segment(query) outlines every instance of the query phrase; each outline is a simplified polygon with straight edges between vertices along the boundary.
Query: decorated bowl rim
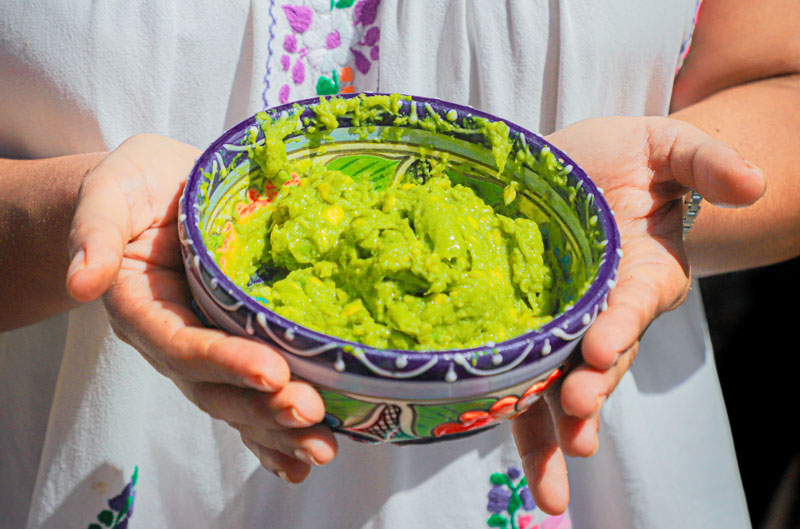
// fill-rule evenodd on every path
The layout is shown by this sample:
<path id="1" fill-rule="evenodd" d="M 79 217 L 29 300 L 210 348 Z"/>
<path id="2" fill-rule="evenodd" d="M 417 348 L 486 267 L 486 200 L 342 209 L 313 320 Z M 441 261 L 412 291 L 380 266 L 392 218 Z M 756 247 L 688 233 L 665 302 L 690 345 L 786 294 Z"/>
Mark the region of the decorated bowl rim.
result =
<path id="1" fill-rule="evenodd" d="M 489 343 L 476 347 L 441 350 L 378 349 L 313 330 L 279 315 L 250 297 L 224 274 L 210 254 L 200 231 L 197 199 L 203 178 L 201 168 L 210 164 L 224 147 L 242 139 L 243 133 L 256 124 L 257 114 L 252 115 L 228 129 L 206 148 L 196 161 L 190 172 L 180 199 L 180 220 L 195 254 L 205 268 L 235 301 L 252 313 L 268 319 L 270 323 L 316 342 L 326 342 L 329 346 L 325 350 L 347 347 L 375 356 L 395 359 L 401 355 L 411 362 L 415 360 L 429 361 L 433 358 L 463 358 L 482 354 L 489 348 L 498 353 L 519 348 L 527 352 L 549 346 L 551 340 L 572 341 L 583 335 L 605 304 L 605 298 L 615 283 L 621 253 L 619 232 L 615 222 L 613 212 L 603 197 L 603 192 L 569 156 L 537 134 L 507 120 L 468 106 L 428 97 L 400 95 L 407 101 L 456 112 L 490 121 L 503 121 L 509 128 L 509 132 L 521 135 L 529 146 L 548 147 L 563 166 L 572 166 L 571 176 L 579 180 L 585 193 L 593 196 L 592 203 L 606 238 L 606 243 L 595 275 L 586 291 L 572 304 L 546 324 L 536 329 L 497 343 Z M 323 99 L 368 96 L 391 96 L 385 93 L 360 92 L 326 97 L 322 96 L 300 100 L 264 110 L 267 114 L 276 116 L 300 107 L 305 112 Z M 538 361 L 543 369 L 555 367 L 564 361 L 570 351 L 554 351 L 552 355 L 542 354 Z M 292 353 L 296 353 L 290 345 L 278 339 L 278 345 Z"/>

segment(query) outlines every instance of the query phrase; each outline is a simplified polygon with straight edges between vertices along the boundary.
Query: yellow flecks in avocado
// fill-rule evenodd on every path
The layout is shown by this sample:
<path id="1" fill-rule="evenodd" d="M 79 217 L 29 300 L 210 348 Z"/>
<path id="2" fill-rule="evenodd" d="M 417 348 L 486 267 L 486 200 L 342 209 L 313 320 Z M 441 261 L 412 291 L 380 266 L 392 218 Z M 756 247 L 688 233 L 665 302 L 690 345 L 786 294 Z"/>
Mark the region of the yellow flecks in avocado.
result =
<path id="1" fill-rule="evenodd" d="M 344 209 L 339 205 L 332 205 L 322 210 L 322 218 L 331 224 L 336 226 L 340 224 L 344 220 L 345 214 Z"/>

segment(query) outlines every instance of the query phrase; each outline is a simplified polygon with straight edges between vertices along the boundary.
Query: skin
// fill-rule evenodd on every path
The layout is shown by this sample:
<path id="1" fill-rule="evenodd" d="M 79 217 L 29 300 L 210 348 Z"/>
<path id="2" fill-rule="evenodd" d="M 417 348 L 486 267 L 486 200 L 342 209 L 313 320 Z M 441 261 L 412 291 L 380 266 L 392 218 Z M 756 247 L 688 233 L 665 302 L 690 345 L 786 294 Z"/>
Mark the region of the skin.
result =
<path id="1" fill-rule="evenodd" d="M 798 156 L 792 150 L 800 131 L 790 118 L 800 102 L 796 68 L 800 61 L 800 37 L 789 22 L 798 18 L 800 5 L 790 0 L 765 0 L 757 4 L 704 0 L 692 52 L 675 86 L 673 118 L 605 118 L 582 121 L 552 134 L 548 139 L 571 155 L 603 187 L 620 224 L 624 252 L 618 284 L 610 296 L 609 306 L 582 340 L 584 364 L 568 374 L 562 385 L 511 424 L 535 501 L 546 513 L 563 513 L 570 499 L 564 455 L 588 457 L 597 450 L 598 411 L 635 359 L 639 337 L 656 316 L 681 304 L 690 287 L 690 263 L 704 274 L 766 264 L 798 255 L 800 246 L 790 227 L 797 224 L 799 187 L 792 171 Z M 66 167 L 62 159 L 3 163 L 0 179 L 23 183 L 0 190 L 0 203 L 41 223 L 49 211 L 57 211 L 57 227 L 37 241 L 19 245 L 14 262 L 4 262 L 27 289 L 45 272 L 29 263 L 48 263 L 47 274 L 66 274 L 66 287 L 45 288 L 35 305 L 26 306 L 14 316 L 3 314 L 2 329 L 14 328 L 102 296 L 116 334 L 141 352 L 159 372 L 171 378 L 186 396 L 206 412 L 240 430 L 243 441 L 267 469 L 293 483 L 307 478 L 312 465 L 329 463 L 336 455 L 336 441 L 328 429 L 314 425 L 323 417 L 323 401 L 310 386 L 292 381 L 285 360 L 272 348 L 202 327 L 188 308 L 189 295 L 182 272 L 176 230 L 176 201 L 197 150 L 165 137 L 135 135 L 97 164 L 99 155 L 82 155 Z M 67 172 L 53 210 L 36 201 L 20 202 L 20 185 L 46 177 L 55 166 Z M 680 235 L 681 197 L 690 186 L 698 190 L 707 200 L 685 245 Z M 0 241 L 4 249 L 17 244 L 6 206 L 0 209 Z M 763 166 L 769 176 L 768 192 L 755 208 L 731 209 L 755 203 L 765 192 L 765 174 L 752 164 Z M 19 301 L 3 291 L 0 306 Z M 64 255 L 68 247 L 71 263 L 67 271 Z"/>
<path id="2" fill-rule="evenodd" d="M 69 265 L 69 256 L 64 250 L 70 223 L 74 214 L 78 190 L 85 176 L 105 157 L 106 153 L 75 155 L 43 160 L 0 160 L 0 257 L 0 267 L 4 276 L 0 307 L 0 332 L 30 324 L 76 306 L 77 302 L 68 294 L 62 273 Z"/>

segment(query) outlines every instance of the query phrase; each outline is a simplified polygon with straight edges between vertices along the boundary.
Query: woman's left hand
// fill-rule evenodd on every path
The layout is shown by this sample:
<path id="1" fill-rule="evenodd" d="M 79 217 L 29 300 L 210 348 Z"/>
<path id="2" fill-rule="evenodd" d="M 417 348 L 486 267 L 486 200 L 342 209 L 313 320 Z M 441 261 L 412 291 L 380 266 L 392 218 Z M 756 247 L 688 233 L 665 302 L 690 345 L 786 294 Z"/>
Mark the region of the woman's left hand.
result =
<path id="1" fill-rule="evenodd" d="M 691 282 L 690 267 L 684 247 L 682 226 L 683 196 L 692 188 L 714 205 L 740 207 L 752 204 L 764 194 L 766 182 L 762 172 L 725 144 L 715 140 L 694 126 L 674 119 L 654 117 L 614 117 L 584 120 L 555 132 L 546 139 L 568 154 L 605 191 L 605 197 L 613 210 L 621 233 L 623 254 L 617 284 L 609 296 L 607 310 L 600 314 L 582 340 L 581 348 L 583 363 L 569 373 L 558 388 L 512 422 L 512 428 L 528 482 L 537 505 L 546 512 L 557 515 L 565 510 L 570 499 L 564 456 L 590 457 L 598 450 L 599 410 L 632 364 L 637 353 L 640 336 L 656 317 L 679 306 L 687 296 Z"/>

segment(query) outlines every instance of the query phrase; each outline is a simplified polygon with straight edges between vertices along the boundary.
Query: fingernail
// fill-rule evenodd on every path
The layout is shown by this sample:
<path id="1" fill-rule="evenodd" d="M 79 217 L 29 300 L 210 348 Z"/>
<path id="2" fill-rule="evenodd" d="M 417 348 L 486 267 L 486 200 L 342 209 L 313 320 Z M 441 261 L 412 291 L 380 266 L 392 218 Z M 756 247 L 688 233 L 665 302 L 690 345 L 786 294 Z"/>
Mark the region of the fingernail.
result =
<path id="1" fill-rule="evenodd" d="M 308 450 L 302 448 L 298 448 L 293 451 L 294 457 L 308 464 L 316 466 L 321 466 L 322 464 L 314 458 Z"/>
<path id="2" fill-rule="evenodd" d="M 283 480 L 288 483 L 292 482 L 288 479 L 288 475 L 286 471 L 280 470 L 275 472 L 276 475 Z"/>
<path id="3" fill-rule="evenodd" d="M 310 426 L 312 422 L 306 419 L 301 415 L 297 411 L 294 407 L 290 407 L 279 410 L 275 414 L 275 421 L 281 425 L 290 428 L 302 428 Z"/>
<path id="4" fill-rule="evenodd" d="M 244 384 L 249 387 L 256 390 L 266 392 L 275 392 L 278 388 L 272 385 L 263 377 L 259 375 L 253 375 L 244 378 L 243 381 Z"/>
<path id="5" fill-rule="evenodd" d="M 762 169 L 754 164 L 748 160 L 745 160 L 745 164 L 752 170 L 758 172 L 763 178 L 764 174 L 764 173 Z"/>
<path id="6" fill-rule="evenodd" d="M 82 269 L 86 267 L 85 258 L 85 251 L 81 248 L 73 257 L 68 268 L 67 275 L 67 279 L 71 278 L 75 273 Z"/>

